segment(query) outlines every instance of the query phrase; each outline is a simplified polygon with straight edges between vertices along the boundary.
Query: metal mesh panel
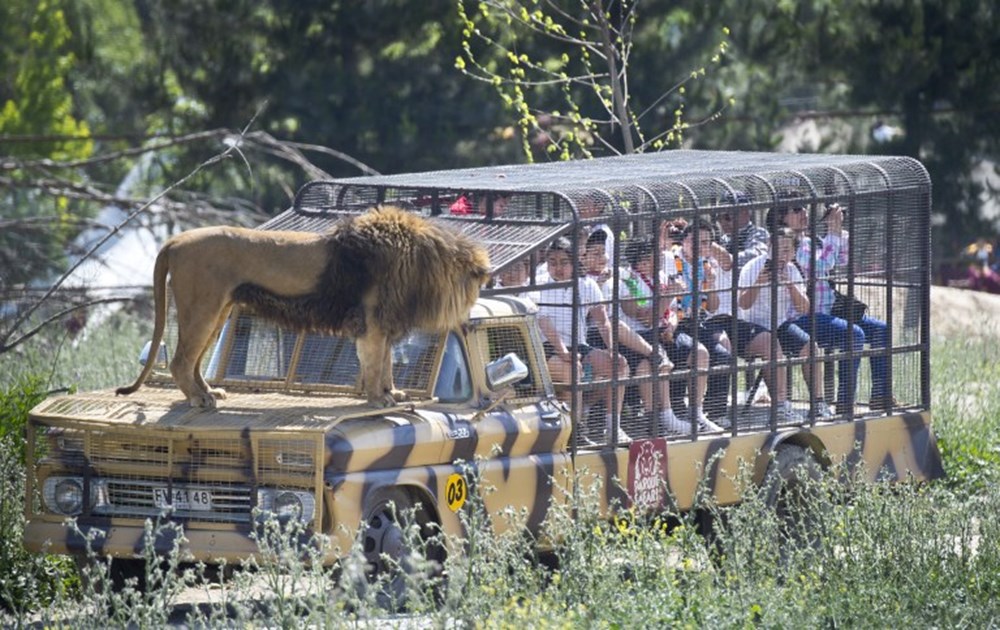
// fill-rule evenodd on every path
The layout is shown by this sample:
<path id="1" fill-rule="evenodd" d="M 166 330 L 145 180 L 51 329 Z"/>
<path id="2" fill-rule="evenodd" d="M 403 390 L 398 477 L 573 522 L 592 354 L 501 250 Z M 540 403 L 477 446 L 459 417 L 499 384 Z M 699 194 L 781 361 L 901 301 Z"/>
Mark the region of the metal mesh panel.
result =
<path id="1" fill-rule="evenodd" d="M 58 474 L 83 477 L 89 480 L 91 497 L 99 496 L 89 514 L 141 519 L 158 516 L 168 509 L 177 517 L 207 522 L 230 523 L 250 523 L 257 488 L 290 488 L 309 490 L 315 485 L 322 441 L 299 434 L 294 436 L 264 435 L 253 439 L 237 435 L 231 438 L 204 436 L 185 432 L 175 435 L 151 434 L 146 430 L 67 430 L 34 422 L 28 428 L 35 435 L 44 435 L 48 446 L 42 464 L 57 465 Z"/>
<path id="2" fill-rule="evenodd" d="M 315 478 L 317 462 L 316 442 L 311 440 L 290 438 L 259 440 L 257 460 L 257 477 L 262 484 L 278 487 L 309 487 Z"/>
<path id="3" fill-rule="evenodd" d="M 115 463 L 130 464 L 145 467 L 160 467 L 167 466 L 171 460 L 170 449 L 170 439 L 147 436 L 140 439 L 133 433 L 124 434 L 109 432 L 90 432 L 87 444 L 87 451 L 89 460 L 96 463 Z"/>
<path id="4" fill-rule="evenodd" d="M 484 364 L 502 357 L 509 353 L 513 353 L 519 357 L 529 369 L 528 377 L 514 385 L 515 398 L 535 399 L 546 394 L 544 384 L 539 374 L 539 364 L 541 357 L 535 352 L 536 346 L 526 335 L 523 327 L 498 322 L 489 324 L 482 328 L 480 334 L 485 335 L 485 343 L 481 343 L 480 347 L 485 354 L 480 358 Z"/>
<path id="5" fill-rule="evenodd" d="M 526 287 L 499 283 L 484 293 L 532 295 L 551 319 L 572 319 L 573 304 L 580 305 L 580 290 L 573 281 L 554 285 L 545 264 L 545 251 L 555 236 L 566 235 L 582 274 L 587 239 L 596 229 L 606 232 L 610 289 L 602 301 L 614 327 L 615 350 L 621 347 L 621 309 L 636 298 L 622 297 L 620 290 L 629 265 L 626 255 L 632 240 L 649 239 L 659 250 L 669 247 L 672 231 L 699 218 L 708 219 L 716 250 L 694 252 L 698 258 L 722 258 L 723 230 L 717 219 L 748 215 L 758 227 L 773 228 L 767 217 L 778 209 L 804 205 L 811 220 L 807 235 L 820 243 L 828 236 L 827 204 L 838 203 L 847 210 L 843 228 L 849 235 L 844 261 L 831 271 L 804 279 L 814 300 L 818 283 L 828 283 L 868 304 L 868 316 L 886 325 L 871 331 L 863 347 L 825 348 L 809 360 L 825 362 L 833 382 L 817 392 L 805 386 L 799 357 L 786 358 L 776 368 L 788 373 L 791 402 L 799 416 L 775 416 L 776 405 L 743 400 L 756 392 L 745 375 L 751 356 L 738 356 L 731 346 L 729 360 L 712 359 L 711 374 L 728 372 L 724 414 L 715 416 L 722 425 L 735 421 L 731 431 L 817 421 L 814 404 L 823 399 L 861 414 L 882 412 L 897 401 L 912 409 L 929 405 L 927 386 L 928 345 L 929 179 L 921 164 L 909 158 L 889 157 L 677 151 L 582 161 L 353 178 L 308 184 L 300 191 L 292 208 L 263 227 L 270 229 L 324 230 L 340 217 L 361 212 L 381 201 L 401 204 L 467 234 L 488 248 L 496 273 L 527 264 Z M 567 381 L 578 383 L 584 400 L 601 388 L 620 382 L 629 391 L 616 413 L 645 415 L 646 423 L 633 423 L 633 432 L 652 432 L 645 403 L 629 406 L 642 380 L 630 367 L 594 384 L 589 374 L 573 374 Z M 673 369 L 674 408 L 686 419 L 696 372 L 684 364 Z M 842 363 L 861 359 L 851 400 L 836 400 Z M 727 301 L 731 306 L 740 296 L 740 261 L 727 270 Z M 590 322 L 575 320 L 576 342 L 587 343 Z M 891 382 L 891 392 L 874 401 L 872 381 Z M 670 252 L 663 252 L 652 273 L 670 273 Z M 502 345 L 501 333 L 493 333 L 485 347 Z M 578 402 L 573 402 L 578 421 L 589 420 Z M 686 290 L 692 302 L 703 290 L 689 285 Z M 667 306 L 673 297 L 656 299 L 658 308 Z M 735 244 L 726 254 L 739 254 Z"/>

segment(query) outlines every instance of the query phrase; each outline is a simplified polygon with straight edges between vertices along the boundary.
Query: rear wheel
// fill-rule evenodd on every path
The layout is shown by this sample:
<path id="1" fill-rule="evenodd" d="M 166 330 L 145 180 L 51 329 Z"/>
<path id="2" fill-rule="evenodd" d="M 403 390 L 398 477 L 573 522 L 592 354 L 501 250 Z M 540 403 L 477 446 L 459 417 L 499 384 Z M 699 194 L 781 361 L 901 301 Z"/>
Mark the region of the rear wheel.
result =
<path id="1" fill-rule="evenodd" d="M 766 504 L 776 511 L 784 545 L 815 547 L 818 543 L 815 514 L 820 493 L 818 483 L 822 475 L 822 469 L 811 449 L 796 444 L 781 444 L 776 450 L 765 477 L 763 489 Z"/>
<path id="2" fill-rule="evenodd" d="M 405 607 L 409 597 L 422 588 L 421 580 L 433 578 L 440 573 L 444 553 L 435 538 L 436 525 L 425 509 L 417 505 L 409 493 L 400 488 L 388 488 L 377 492 L 370 502 L 365 512 L 364 529 L 362 533 L 362 548 L 368 568 L 368 581 L 377 588 L 376 597 L 378 604 L 384 608 L 397 609 Z M 416 525 L 416 537 L 412 531 L 412 525 Z"/>

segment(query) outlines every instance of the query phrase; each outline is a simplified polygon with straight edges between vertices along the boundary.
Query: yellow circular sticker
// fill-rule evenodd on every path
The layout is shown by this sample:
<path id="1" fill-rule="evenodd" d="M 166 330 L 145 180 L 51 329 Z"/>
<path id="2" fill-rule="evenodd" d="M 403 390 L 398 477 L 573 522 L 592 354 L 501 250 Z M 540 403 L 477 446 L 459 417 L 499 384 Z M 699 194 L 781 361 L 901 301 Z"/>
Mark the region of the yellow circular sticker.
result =
<path id="1" fill-rule="evenodd" d="M 446 501 L 449 508 L 454 512 L 458 511 L 464 504 L 467 497 L 467 485 L 464 477 L 456 473 L 449 476 L 446 486 Z"/>

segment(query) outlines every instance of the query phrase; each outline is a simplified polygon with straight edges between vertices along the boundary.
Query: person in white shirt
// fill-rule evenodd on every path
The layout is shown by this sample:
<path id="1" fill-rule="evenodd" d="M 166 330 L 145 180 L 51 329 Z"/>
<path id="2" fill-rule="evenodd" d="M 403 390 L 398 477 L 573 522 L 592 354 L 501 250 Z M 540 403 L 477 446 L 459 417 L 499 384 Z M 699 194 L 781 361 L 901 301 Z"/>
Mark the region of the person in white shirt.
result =
<path id="1" fill-rule="evenodd" d="M 771 358 L 771 344 L 772 336 L 768 325 L 755 324 L 738 317 L 734 317 L 731 288 L 734 277 L 739 273 L 739 269 L 726 270 L 726 263 L 720 260 L 723 270 L 716 279 L 715 287 L 718 297 L 718 306 L 705 323 L 705 327 L 714 335 L 716 340 L 732 350 L 735 346 L 736 355 L 748 360 L 758 357 L 766 362 Z M 783 369 L 774 370 L 764 369 L 762 373 L 768 391 L 779 400 L 777 412 L 779 423 L 800 423 L 805 419 L 792 407 L 787 386 L 787 372 Z M 784 355 L 779 344 L 776 350 L 776 361 L 784 360 Z M 732 257 L 726 254 L 731 262 Z"/>
<path id="2" fill-rule="evenodd" d="M 740 318 L 769 330 L 776 330 L 780 346 L 786 355 L 804 357 L 819 356 L 818 346 L 812 342 L 808 333 L 794 322 L 809 311 L 810 305 L 804 279 L 793 261 L 796 249 L 795 234 L 787 228 L 780 228 L 774 232 L 776 239 L 776 250 L 773 255 L 760 255 L 746 263 L 740 271 L 738 301 Z M 803 375 L 817 401 L 816 410 L 818 416 L 827 417 L 832 414 L 827 403 L 822 398 L 822 363 L 818 361 L 814 367 L 808 362 L 802 364 Z M 776 290 L 776 311 L 772 312 L 772 290 Z"/>
<path id="3" fill-rule="evenodd" d="M 606 208 L 607 204 L 605 200 L 590 197 L 582 199 L 578 204 L 578 209 L 579 217 L 584 220 L 593 219 L 607 213 Z M 610 226 L 606 223 L 600 223 L 587 226 L 587 232 L 584 236 L 585 238 L 596 233 L 601 233 L 605 236 L 602 240 L 608 260 L 613 259 L 613 255 L 615 237 L 614 233 Z"/>
<path id="4" fill-rule="evenodd" d="M 604 304 L 604 296 L 595 280 L 581 273 L 576 283 L 580 308 L 574 312 L 572 307 L 574 287 L 544 288 L 539 291 L 538 304 L 539 325 L 545 340 L 544 344 L 548 367 L 553 381 L 559 383 L 570 383 L 574 364 L 581 380 L 611 379 L 613 366 L 617 364 L 618 375 L 628 375 L 628 365 L 621 355 L 606 349 L 595 348 L 586 343 L 587 317 L 591 317 L 606 348 L 613 348 L 611 323 Z M 551 283 L 573 281 L 575 260 L 572 255 L 572 247 L 568 238 L 560 237 L 551 243 L 546 254 L 547 269 Z M 619 386 L 613 393 L 610 387 L 605 390 L 597 390 L 598 400 L 604 403 L 606 411 L 605 431 L 610 435 L 612 425 L 618 426 L 619 441 L 628 441 L 628 437 L 620 428 L 620 418 L 612 418 L 612 408 L 621 411 L 624 397 L 624 386 Z M 575 319 L 578 338 L 576 346 L 571 342 Z M 583 400 L 577 400 L 578 408 L 582 409 Z M 612 396 L 616 396 L 616 405 L 612 405 Z"/>
<path id="5" fill-rule="evenodd" d="M 658 252 L 651 240 L 635 239 L 625 245 L 625 255 L 630 267 L 622 270 L 619 286 L 620 319 L 625 322 L 649 343 L 662 348 L 671 364 L 682 363 L 694 368 L 706 368 L 709 363 L 709 351 L 688 334 L 677 330 L 675 300 L 685 292 L 685 286 L 676 277 L 672 280 L 661 270 L 659 281 L 654 281 L 653 265 Z M 692 414 L 700 432 L 721 431 L 720 427 L 711 422 L 702 411 L 708 379 L 705 373 L 695 375 L 693 390 L 690 395 Z M 672 409 L 669 384 L 664 381 L 661 396 L 667 409 L 661 414 L 660 427 L 664 433 L 689 433 L 692 425 L 677 418 Z M 660 296 L 657 313 L 653 313 L 653 294 L 658 290 Z M 652 389 L 650 385 L 646 395 L 652 396 Z"/>
<path id="6" fill-rule="evenodd" d="M 525 287 L 524 291 L 514 294 L 517 297 L 528 300 L 537 304 L 540 293 L 536 290 L 530 290 L 530 257 L 523 257 L 511 263 L 496 275 L 496 279 L 495 286 L 499 288 L 506 288 Z"/>

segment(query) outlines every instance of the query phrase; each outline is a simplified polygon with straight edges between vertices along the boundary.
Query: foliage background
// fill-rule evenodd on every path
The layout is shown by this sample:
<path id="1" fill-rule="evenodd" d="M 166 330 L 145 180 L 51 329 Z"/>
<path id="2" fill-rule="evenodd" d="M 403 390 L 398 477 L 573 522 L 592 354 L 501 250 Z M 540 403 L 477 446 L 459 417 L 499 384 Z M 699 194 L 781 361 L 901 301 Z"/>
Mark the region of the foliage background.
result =
<path id="1" fill-rule="evenodd" d="M 335 176 L 402 172 L 523 161 L 521 129 L 492 84 L 473 80 L 455 68 L 466 38 L 455 0 L 5 0 L 0 3 L 0 299 L 32 282 L 44 283 L 65 266 L 69 244 L 108 202 L 132 209 L 218 151 L 249 121 L 265 136 L 243 156 L 199 174 L 150 212 L 149 223 L 238 222 L 284 210 L 297 188 L 318 174 L 289 158 L 289 149 L 307 153 L 316 168 Z M 996 233 L 996 218 L 982 215 L 985 201 L 998 196 L 972 174 L 978 168 L 995 174 L 1000 122 L 1000 38 L 996 4 L 988 0 L 650 0 L 639 3 L 629 67 L 632 104 L 653 130 L 673 125 L 679 108 L 690 123 L 720 115 L 683 131 L 683 147 L 775 151 L 791 129 L 816 128 L 795 150 L 906 154 L 925 162 L 934 180 L 935 257 L 947 256 L 976 236 Z M 545 580 L 517 549 L 503 561 L 472 559 L 484 574 L 444 616 L 488 611 L 497 625 L 575 618 L 601 626 L 625 619 L 696 625 L 790 625 L 815 618 L 815 625 L 919 623 L 989 626 L 1000 620 L 997 547 L 989 543 L 966 555 L 963 528 L 980 522 L 982 541 L 995 541 L 998 504 L 998 390 L 992 341 L 967 340 L 934 347 L 935 424 L 950 479 L 924 496 L 873 490 L 830 511 L 833 545 L 826 559 L 806 558 L 802 580 L 785 582 L 773 565 L 756 505 L 744 507 L 747 526 L 732 533 L 732 572 L 687 570 L 687 556 L 702 558 L 705 546 L 674 533 L 685 568 L 658 565 L 646 583 L 627 570 L 615 580 L 593 567 L 624 566 L 622 558 L 666 559 L 661 541 L 612 544 L 586 530 L 572 540 L 594 557 L 537 597 Z M 126 314 L 76 339 L 68 328 L 51 330 L 0 358 L 0 530 L 0 599 L 17 624 L 55 598 L 75 603 L 78 588 L 64 560 L 26 554 L 19 544 L 23 517 L 23 425 L 26 409 L 51 390 L 74 385 L 84 389 L 123 382 L 134 369 L 128 359 L 145 335 Z M 507 44 L 540 63 L 556 64 L 561 53 L 545 38 L 521 34 Z M 504 52 L 482 48 L 476 58 L 498 73 L 506 72 Z M 900 131 L 889 142 L 874 143 L 870 128 L 880 121 Z M 144 159 L 141 179 L 124 195 L 117 185 Z M 539 108 L 560 108 L 561 93 L 543 91 Z M 135 607 L 94 607 L 95 614 L 114 609 L 128 619 Z M 323 611 L 324 599 L 293 609 Z M 829 580 L 815 580 L 816 567 L 827 567 Z M 555 5 L 577 10 L 579 2 L 554 0 Z M 150 599 L 148 609 L 163 614 L 162 602 Z M 696 72 L 683 91 L 669 89 Z M 480 2 L 461 2 L 470 15 Z M 727 54 L 712 62 L 724 42 Z"/>
<path id="2" fill-rule="evenodd" d="M 0 9 L 0 157 L 0 287 L 14 286 L 60 268 L 64 247 L 98 208 L 69 193 L 75 187 L 111 191 L 135 159 L 105 159 L 59 172 L 63 187 L 43 185 L 54 176 L 40 160 L 69 161 L 147 145 L 152 138 L 243 127 L 266 101 L 267 105 L 253 127 L 281 140 L 327 147 L 385 173 L 524 161 L 516 113 L 504 104 L 491 84 L 472 80 L 455 67 L 465 39 L 455 0 L 366 0 L 360 3 L 327 0 L 7 0 Z M 670 126 L 678 109 L 694 124 L 721 111 L 710 123 L 685 129 L 683 147 L 774 151 L 787 127 L 815 122 L 818 129 L 799 150 L 905 154 L 921 159 L 931 171 L 940 226 L 935 232 L 937 257 L 947 256 L 976 236 L 995 231 L 995 218 L 981 216 L 984 202 L 997 194 L 972 174 L 978 166 L 995 175 L 1000 103 L 1000 40 L 995 3 L 986 0 L 861 0 L 847 4 L 825 0 L 651 0 L 639 2 L 628 69 L 632 106 L 653 130 Z M 285 208 L 297 188 L 314 175 L 264 152 L 249 156 L 251 170 L 236 160 L 191 182 L 190 189 L 214 200 L 238 199 L 223 210 L 273 214 Z M 220 136 L 158 152 L 146 190 L 158 190 L 218 149 Z M 506 36 L 514 51 L 553 65 L 561 52 L 545 37 L 522 32 Z M 356 165 L 328 153 L 311 153 L 309 158 L 327 173 L 339 176 L 363 174 Z M 505 52 L 487 48 L 476 52 L 483 65 L 503 73 Z M 886 143 L 874 143 L 869 129 L 879 121 L 902 131 Z M 671 86 L 706 67 L 708 72 L 661 100 Z M 579 0 L 559 0 L 551 4 L 578 13 Z M 475 14 L 483 3 L 458 0 L 468 14 Z M 181 222 L 219 221 L 218 215 L 194 215 Z M 560 94 L 552 94 L 539 108 L 557 108 Z M 716 63 L 710 62 L 724 40 L 727 53 Z M 606 3 L 613 14 L 621 2 Z"/>

